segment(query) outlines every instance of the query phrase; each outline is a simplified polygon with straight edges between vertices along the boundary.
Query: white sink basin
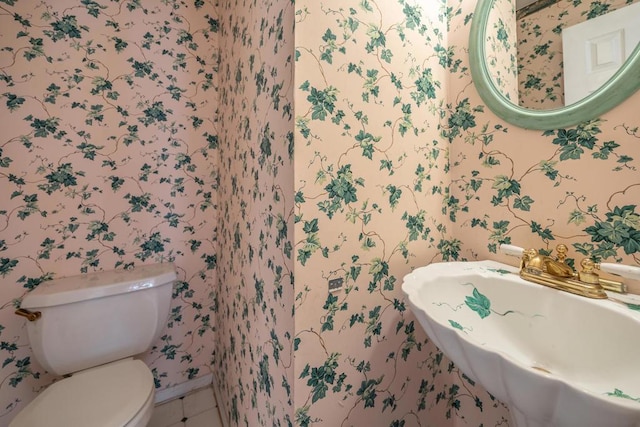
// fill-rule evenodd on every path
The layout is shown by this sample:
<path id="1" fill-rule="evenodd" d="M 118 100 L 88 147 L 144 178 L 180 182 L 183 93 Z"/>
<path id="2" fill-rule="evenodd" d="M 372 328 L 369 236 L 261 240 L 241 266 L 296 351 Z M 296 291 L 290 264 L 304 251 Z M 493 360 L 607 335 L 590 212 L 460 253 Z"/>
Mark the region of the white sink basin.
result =
<path id="1" fill-rule="evenodd" d="M 589 299 L 525 281 L 518 276 L 516 268 L 492 261 L 438 263 L 417 269 L 405 277 L 402 287 L 416 316 L 430 338 L 463 372 L 480 383 L 490 393 L 509 406 L 513 420 L 518 427 L 548 426 L 603 427 L 640 427 L 640 305 L 606 300 Z"/>

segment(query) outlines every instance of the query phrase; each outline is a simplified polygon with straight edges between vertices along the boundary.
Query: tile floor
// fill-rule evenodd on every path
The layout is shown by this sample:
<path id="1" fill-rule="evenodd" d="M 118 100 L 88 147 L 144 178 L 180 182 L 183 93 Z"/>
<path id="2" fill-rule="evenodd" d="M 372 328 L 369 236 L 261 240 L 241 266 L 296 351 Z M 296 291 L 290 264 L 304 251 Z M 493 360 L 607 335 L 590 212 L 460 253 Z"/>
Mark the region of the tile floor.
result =
<path id="1" fill-rule="evenodd" d="M 222 427 L 223 425 L 221 421 L 213 391 L 211 387 L 207 387 L 199 390 L 194 391 L 182 397 L 157 405 L 154 410 L 151 420 L 148 427 Z"/>

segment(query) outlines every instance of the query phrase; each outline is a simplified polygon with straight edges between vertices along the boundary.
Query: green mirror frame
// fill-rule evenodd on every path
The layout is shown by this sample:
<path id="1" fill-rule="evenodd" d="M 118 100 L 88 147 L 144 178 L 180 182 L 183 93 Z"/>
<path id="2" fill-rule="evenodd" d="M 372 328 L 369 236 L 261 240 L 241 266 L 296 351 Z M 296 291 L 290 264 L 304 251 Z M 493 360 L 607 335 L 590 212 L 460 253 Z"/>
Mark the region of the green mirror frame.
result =
<path id="1" fill-rule="evenodd" d="M 524 108 L 514 104 L 503 95 L 493 82 L 485 60 L 486 56 L 485 42 L 486 38 L 488 19 L 494 0 L 479 0 L 474 13 L 470 32 L 469 51 L 472 80 L 480 96 L 487 106 L 498 116 L 509 123 L 528 129 L 549 130 L 567 127 L 596 118 L 618 105 L 637 91 L 640 87 L 640 43 L 634 50 L 622 67 L 603 86 L 580 101 L 565 107 L 548 110 L 536 110 Z"/>

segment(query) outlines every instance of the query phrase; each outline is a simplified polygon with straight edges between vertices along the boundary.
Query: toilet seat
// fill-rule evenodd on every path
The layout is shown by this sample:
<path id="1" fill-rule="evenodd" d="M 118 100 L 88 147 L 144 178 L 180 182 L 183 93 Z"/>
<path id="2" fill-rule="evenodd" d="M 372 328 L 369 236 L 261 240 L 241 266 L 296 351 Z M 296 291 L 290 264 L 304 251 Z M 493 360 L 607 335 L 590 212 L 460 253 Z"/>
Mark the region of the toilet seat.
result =
<path id="1" fill-rule="evenodd" d="M 79 372 L 70 377 L 54 383 L 42 392 L 16 416 L 9 427 L 68 427 L 72 426 L 95 427 L 120 427 L 138 425 L 146 425 L 150 417 L 154 395 L 154 383 L 153 376 L 149 369 L 142 361 L 129 358 Z"/>

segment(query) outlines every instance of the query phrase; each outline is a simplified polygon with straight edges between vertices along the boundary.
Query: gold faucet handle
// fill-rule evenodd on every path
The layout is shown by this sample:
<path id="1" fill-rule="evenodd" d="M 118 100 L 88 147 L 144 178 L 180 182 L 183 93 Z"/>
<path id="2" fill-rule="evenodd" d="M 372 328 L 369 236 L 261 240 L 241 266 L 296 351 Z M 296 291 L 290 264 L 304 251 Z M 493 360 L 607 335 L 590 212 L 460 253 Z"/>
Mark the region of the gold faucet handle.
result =
<path id="1" fill-rule="evenodd" d="M 566 259 L 568 250 L 567 246 L 563 244 L 560 244 L 556 246 L 556 250 L 557 254 L 556 260 L 560 262 L 564 263 Z"/>
<path id="2" fill-rule="evenodd" d="M 544 267 L 544 263 L 542 261 L 542 257 L 538 253 L 536 249 L 531 248 L 524 251 L 521 260 L 521 269 L 525 268 L 532 269 L 538 271 L 543 271 Z"/>
<path id="3" fill-rule="evenodd" d="M 619 293 L 626 293 L 626 286 L 624 283 L 599 277 L 601 276 L 595 271 L 600 269 L 600 265 L 588 258 L 586 258 L 581 261 L 582 270 L 578 274 L 579 280 L 585 283 L 601 285 L 606 290 Z"/>
<path id="4" fill-rule="evenodd" d="M 631 266 L 627 266 L 618 264 L 599 263 L 595 265 L 595 269 L 601 270 L 608 273 L 615 274 L 631 279 L 640 278 L 640 268 Z M 620 281 L 600 278 L 600 283 L 602 287 L 609 291 L 620 293 L 627 293 L 627 288 L 626 284 Z M 629 268 L 631 269 L 630 274 L 629 273 Z M 636 276 L 634 277 L 633 272 Z"/>
<path id="5" fill-rule="evenodd" d="M 585 258 L 580 262 L 582 269 L 578 274 L 579 280 L 585 283 L 594 284 L 599 284 L 600 281 L 598 273 L 595 271 L 597 267 L 594 261 L 588 258 Z"/>

